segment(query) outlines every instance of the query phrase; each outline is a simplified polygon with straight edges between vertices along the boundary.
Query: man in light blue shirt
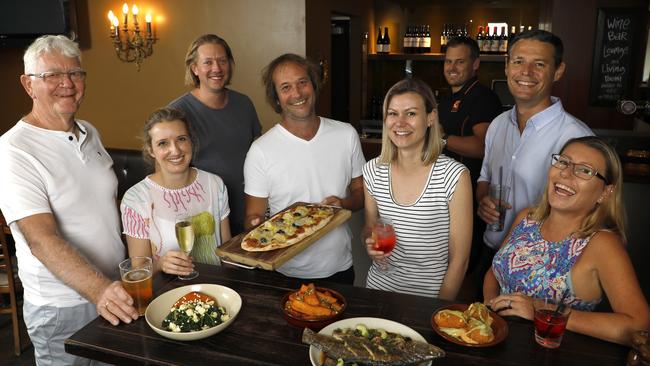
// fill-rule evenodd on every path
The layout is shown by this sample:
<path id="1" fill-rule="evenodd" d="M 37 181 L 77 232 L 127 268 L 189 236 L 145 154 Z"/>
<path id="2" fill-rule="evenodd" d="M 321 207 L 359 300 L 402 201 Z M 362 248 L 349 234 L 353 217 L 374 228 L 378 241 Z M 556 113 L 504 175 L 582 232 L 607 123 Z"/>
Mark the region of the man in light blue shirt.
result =
<path id="1" fill-rule="evenodd" d="M 552 33 L 541 30 L 518 33 L 511 41 L 505 70 L 509 89 L 516 103 L 514 108 L 501 114 L 490 124 L 486 137 L 484 158 L 475 196 L 479 202 L 478 215 L 488 224 L 495 222 L 498 218 L 496 202 L 488 196 L 490 184 L 498 184 L 502 170 L 502 183 L 511 188 L 504 200 L 508 202 L 505 219 L 504 230 L 499 232 L 486 230 L 484 238 L 490 257 L 498 250 L 509 231 L 518 212 L 535 204 L 540 197 L 545 186 L 552 153 L 558 153 L 566 141 L 572 138 L 594 134 L 589 127 L 565 111 L 559 98 L 550 96 L 553 83 L 561 78 L 565 70 L 565 65 L 562 60 L 563 48 L 562 41 Z"/>

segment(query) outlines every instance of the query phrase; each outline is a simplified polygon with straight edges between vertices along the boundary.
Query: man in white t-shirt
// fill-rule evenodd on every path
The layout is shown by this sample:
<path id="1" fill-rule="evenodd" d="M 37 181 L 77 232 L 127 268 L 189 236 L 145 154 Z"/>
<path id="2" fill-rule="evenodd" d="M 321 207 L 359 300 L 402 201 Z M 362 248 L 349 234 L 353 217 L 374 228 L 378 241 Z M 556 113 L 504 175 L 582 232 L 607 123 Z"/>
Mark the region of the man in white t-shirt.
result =
<path id="1" fill-rule="evenodd" d="M 262 220 L 268 207 L 272 215 L 296 202 L 315 202 L 342 207 L 354 211 L 363 208 L 363 187 L 362 168 L 365 162 L 356 130 L 350 124 L 316 116 L 315 110 L 316 98 L 319 89 L 319 78 L 315 66 L 303 57 L 293 54 L 285 54 L 272 61 L 263 72 L 267 100 L 283 119 L 253 143 L 247 155 L 244 167 L 246 202 L 246 223 L 249 228 Z M 324 236 L 305 250 L 285 263 L 277 270 L 286 276 L 304 279 L 322 279 L 352 284 L 354 280 L 351 249 L 351 232 L 348 224 L 343 224 Z"/>
<path id="2" fill-rule="evenodd" d="M 120 284 L 118 264 L 126 255 L 120 236 L 120 224 L 115 200 L 117 181 L 112 169 L 112 161 L 102 145 L 97 130 L 90 124 L 74 117 L 84 96 L 86 72 L 81 68 L 79 47 L 64 36 L 42 36 L 26 50 L 24 57 L 24 73 L 19 79 L 33 102 L 32 110 L 0 138 L 0 171 L 4 172 L 0 184 L 0 208 L 11 228 L 16 245 L 19 273 L 24 289 L 23 316 L 33 345 L 37 365 L 88 364 L 92 361 L 66 354 L 63 341 L 99 314 L 116 326 L 121 321 L 129 323 L 139 317 L 132 299 Z"/>

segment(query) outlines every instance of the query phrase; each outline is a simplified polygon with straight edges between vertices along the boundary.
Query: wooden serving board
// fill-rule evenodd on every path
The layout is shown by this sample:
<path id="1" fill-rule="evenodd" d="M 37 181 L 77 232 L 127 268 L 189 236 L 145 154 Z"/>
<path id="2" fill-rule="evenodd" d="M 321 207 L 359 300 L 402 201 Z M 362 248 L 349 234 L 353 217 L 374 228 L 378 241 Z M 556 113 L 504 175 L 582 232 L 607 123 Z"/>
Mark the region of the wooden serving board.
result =
<path id="1" fill-rule="evenodd" d="M 241 248 L 241 242 L 248 231 L 240 234 L 232 238 L 227 242 L 218 247 L 216 251 L 217 255 L 223 259 L 267 270 L 275 270 L 290 259 L 304 250 L 320 238 L 341 224 L 348 220 L 351 216 L 351 211 L 340 208 L 334 208 L 335 212 L 334 216 L 329 223 L 308 237 L 297 243 L 289 247 L 263 252 L 249 252 Z M 292 205 L 287 208 L 291 208 L 301 204 L 306 205 L 310 205 L 307 203 L 299 202 Z"/>

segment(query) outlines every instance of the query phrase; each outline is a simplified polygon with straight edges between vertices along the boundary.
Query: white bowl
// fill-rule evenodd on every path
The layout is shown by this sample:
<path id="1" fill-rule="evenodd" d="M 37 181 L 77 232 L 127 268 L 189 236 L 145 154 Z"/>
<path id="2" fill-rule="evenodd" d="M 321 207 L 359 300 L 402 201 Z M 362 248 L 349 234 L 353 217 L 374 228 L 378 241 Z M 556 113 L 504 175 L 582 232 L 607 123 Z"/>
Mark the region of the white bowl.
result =
<path id="1" fill-rule="evenodd" d="M 230 325 L 234 320 L 240 311 L 242 304 L 242 300 L 238 293 L 230 288 L 224 286 L 212 284 L 196 284 L 179 287 L 164 293 L 155 298 L 148 306 L 145 313 L 145 318 L 150 327 L 157 333 L 165 337 L 176 340 L 185 341 L 196 340 L 208 337 L 218 333 Z M 200 292 L 210 296 L 216 299 L 218 305 L 224 307 L 230 319 L 223 323 L 213 327 L 204 330 L 189 332 L 173 332 L 162 329 L 162 322 L 169 313 L 173 305 L 183 296 L 192 292 Z"/>
<path id="2" fill-rule="evenodd" d="M 423 336 L 413 329 L 407 326 L 397 322 L 385 319 L 366 317 L 359 317 L 340 320 L 329 325 L 318 332 L 325 335 L 332 335 L 335 329 L 339 328 L 343 329 L 348 328 L 353 328 L 358 324 L 363 324 L 368 328 L 381 328 L 387 331 L 403 335 L 409 337 L 414 340 L 423 342 L 427 342 Z M 310 360 L 313 366 L 321 366 L 323 357 L 321 351 L 315 347 L 310 345 L 309 352 Z M 431 366 L 432 362 L 428 361 L 419 364 L 419 366 Z"/>

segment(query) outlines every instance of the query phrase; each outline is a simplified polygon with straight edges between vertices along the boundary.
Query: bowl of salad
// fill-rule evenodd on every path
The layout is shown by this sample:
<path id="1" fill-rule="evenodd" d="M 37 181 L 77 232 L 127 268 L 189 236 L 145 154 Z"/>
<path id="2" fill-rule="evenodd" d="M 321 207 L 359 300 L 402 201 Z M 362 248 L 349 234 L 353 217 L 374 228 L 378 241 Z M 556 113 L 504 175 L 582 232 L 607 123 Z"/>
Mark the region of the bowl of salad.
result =
<path id="1" fill-rule="evenodd" d="M 232 323 L 240 311 L 242 304 L 241 298 L 237 292 L 227 287 L 213 284 L 196 284 L 179 287 L 166 292 L 154 299 L 146 309 L 145 318 L 150 327 L 157 333 L 165 337 L 176 340 L 187 341 L 205 338 L 221 332 Z"/>

